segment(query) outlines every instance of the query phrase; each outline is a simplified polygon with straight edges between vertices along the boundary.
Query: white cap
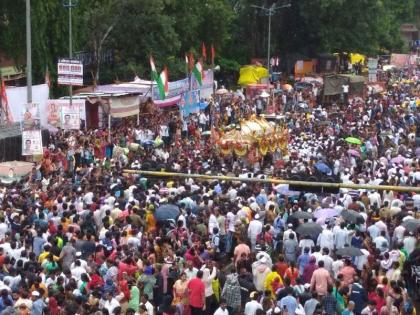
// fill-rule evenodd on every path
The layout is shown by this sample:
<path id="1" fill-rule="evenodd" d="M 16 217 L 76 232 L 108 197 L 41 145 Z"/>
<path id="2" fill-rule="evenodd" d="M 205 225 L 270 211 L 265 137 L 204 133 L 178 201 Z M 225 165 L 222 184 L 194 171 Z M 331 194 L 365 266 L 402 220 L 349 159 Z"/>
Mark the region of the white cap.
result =
<path id="1" fill-rule="evenodd" d="M 32 294 L 32 296 L 39 297 L 40 295 L 41 294 L 37 291 L 33 291 Z"/>

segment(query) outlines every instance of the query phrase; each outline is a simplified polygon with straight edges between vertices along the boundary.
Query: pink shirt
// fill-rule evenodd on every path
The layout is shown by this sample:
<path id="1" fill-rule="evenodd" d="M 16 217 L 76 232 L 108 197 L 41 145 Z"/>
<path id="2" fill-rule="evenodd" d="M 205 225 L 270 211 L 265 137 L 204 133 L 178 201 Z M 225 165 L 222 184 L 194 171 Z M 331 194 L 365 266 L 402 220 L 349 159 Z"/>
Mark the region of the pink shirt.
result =
<path id="1" fill-rule="evenodd" d="M 332 284 L 332 281 L 329 272 L 324 268 L 318 268 L 313 272 L 311 280 L 311 289 L 316 291 L 318 294 L 323 296 L 327 294 L 328 284 Z"/>
<path id="2" fill-rule="evenodd" d="M 234 255 L 236 258 L 235 263 L 235 265 L 238 259 L 239 261 L 239 259 L 244 252 L 248 258 L 250 254 L 250 250 L 249 246 L 243 243 L 241 243 L 236 246 L 234 250 Z"/>
<path id="3" fill-rule="evenodd" d="M 350 266 L 344 266 L 341 270 L 339 274 L 342 274 L 343 276 L 343 284 L 346 286 L 348 286 L 353 283 L 353 278 L 356 273 L 354 268 Z"/>

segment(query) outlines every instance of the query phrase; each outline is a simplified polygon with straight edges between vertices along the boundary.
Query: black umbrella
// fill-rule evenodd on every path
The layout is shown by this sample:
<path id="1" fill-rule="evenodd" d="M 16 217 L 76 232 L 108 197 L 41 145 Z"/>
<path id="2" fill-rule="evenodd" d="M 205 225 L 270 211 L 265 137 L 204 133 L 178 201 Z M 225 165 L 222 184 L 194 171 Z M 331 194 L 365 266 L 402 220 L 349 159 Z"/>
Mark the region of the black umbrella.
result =
<path id="1" fill-rule="evenodd" d="M 405 221 L 403 221 L 401 225 L 406 229 L 411 232 L 415 232 L 420 225 L 420 220 L 418 219 L 409 219 Z"/>
<path id="2" fill-rule="evenodd" d="M 363 255 L 362 251 L 358 248 L 351 246 L 346 246 L 348 247 L 344 247 L 337 249 L 336 254 L 337 255 L 345 256 L 349 257 L 356 256 L 361 256 Z"/>
<path id="3" fill-rule="evenodd" d="M 319 224 L 312 222 L 307 222 L 309 223 L 304 223 L 298 226 L 296 230 L 297 233 L 301 235 L 308 235 L 312 238 L 316 238 L 322 232 L 322 228 Z"/>
<path id="4" fill-rule="evenodd" d="M 154 215 L 157 221 L 165 221 L 171 219 L 176 219 L 179 215 L 180 214 L 179 207 L 173 204 L 163 204 L 158 207 L 155 212 Z"/>
<path id="5" fill-rule="evenodd" d="M 303 211 L 299 211 L 295 212 L 290 216 L 298 219 L 310 219 L 314 216 L 312 215 L 314 214 Z"/>
<path id="6" fill-rule="evenodd" d="M 342 218 L 350 223 L 353 223 L 360 224 L 364 223 L 364 219 L 362 215 L 356 211 L 352 210 L 343 210 L 341 213 Z"/>

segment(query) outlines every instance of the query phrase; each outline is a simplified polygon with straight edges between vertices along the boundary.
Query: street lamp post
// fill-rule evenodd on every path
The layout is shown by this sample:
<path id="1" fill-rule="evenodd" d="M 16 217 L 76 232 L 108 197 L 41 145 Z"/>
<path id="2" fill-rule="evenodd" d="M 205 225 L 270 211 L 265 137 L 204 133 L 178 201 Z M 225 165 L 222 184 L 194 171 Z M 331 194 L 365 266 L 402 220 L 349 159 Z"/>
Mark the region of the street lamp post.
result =
<path id="1" fill-rule="evenodd" d="M 31 38 L 31 7 L 30 0 L 26 0 L 26 60 L 26 65 L 27 87 L 27 102 L 28 104 L 32 102 L 32 69 Z"/>
<path id="2" fill-rule="evenodd" d="M 267 84 L 267 89 L 268 93 L 270 93 L 268 98 L 267 101 L 266 109 L 269 107 L 270 103 L 270 97 L 271 93 L 270 88 L 270 70 L 271 64 L 270 64 L 271 42 L 271 18 L 276 12 L 278 10 L 291 7 L 291 4 L 289 3 L 279 6 L 278 6 L 274 3 L 269 7 L 268 7 L 253 5 L 250 6 L 260 10 L 262 10 L 267 16 L 268 14 L 268 28 L 267 59 L 267 67 L 269 76 Z"/>
<path id="3" fill-rule="evenodd" d="M 276 6 L 276 4 L 272 4 L 269 8 L 255 5 L 251 5 L 251 7 L 261 10 L 267 15 L 268 15 L 268 38 L 267 59 L 267 66 L 269 75 L 270 77 L 270 63 L 271 43 L 271 18 L 276 12 L 278 10 L 291 7 L 290 3 L 279 6 Z M 268 80 L 268 88 L 270 85 L 270 80 Z"/>
<path id="4" fill-rule="evenodd" d="M 68 0 L 68 2 L 64 2 L 63 5 L 66 9 L 67 7 L 69 11 L 69 18 L 68 22 L 69 28 L 69 59 L 72 59 L 73 57 L 72 30 L 72 8 L 77 6 L 78 2 L 77 0 Z M 73 87 L 72 86 L 71 79 L 70 81 L 69 91 L 70 101 L 70 106 L 72 106 Z"/>

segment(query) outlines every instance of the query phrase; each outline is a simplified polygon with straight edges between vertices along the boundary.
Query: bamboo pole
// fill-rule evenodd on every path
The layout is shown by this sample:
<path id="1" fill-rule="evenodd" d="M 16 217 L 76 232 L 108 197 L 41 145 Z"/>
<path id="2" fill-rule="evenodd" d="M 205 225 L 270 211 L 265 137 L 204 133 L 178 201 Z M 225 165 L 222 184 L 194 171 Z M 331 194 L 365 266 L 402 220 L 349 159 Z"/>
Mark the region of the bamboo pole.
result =
<path id="1" fill-rule="evenodd" d="M 271 178 L 264 179 L 252 178 L 243 178 L 228 176 L 205 175 L 201 174 L 191 174 L 168 172 L 147 171 L 139 170 L 132 170 L 127 169 L 123 170 L 123 175 L 134 174 L 140 174 L 149 177 L 168 177 L 191 178 L 199 180 L 210 180 L 229 181 L 233 181 L 276 184 L 287 184 L 297 186 L 332 188 L 342 188 L 359 190 L 357 189 L 374 190 L 385 190 L 401 192 L 411 192 L 420 193 L 420 187 L 393 186 L 385 185 L 363 185 L 339 183 L 317 182 L 296 181 Z"/>

